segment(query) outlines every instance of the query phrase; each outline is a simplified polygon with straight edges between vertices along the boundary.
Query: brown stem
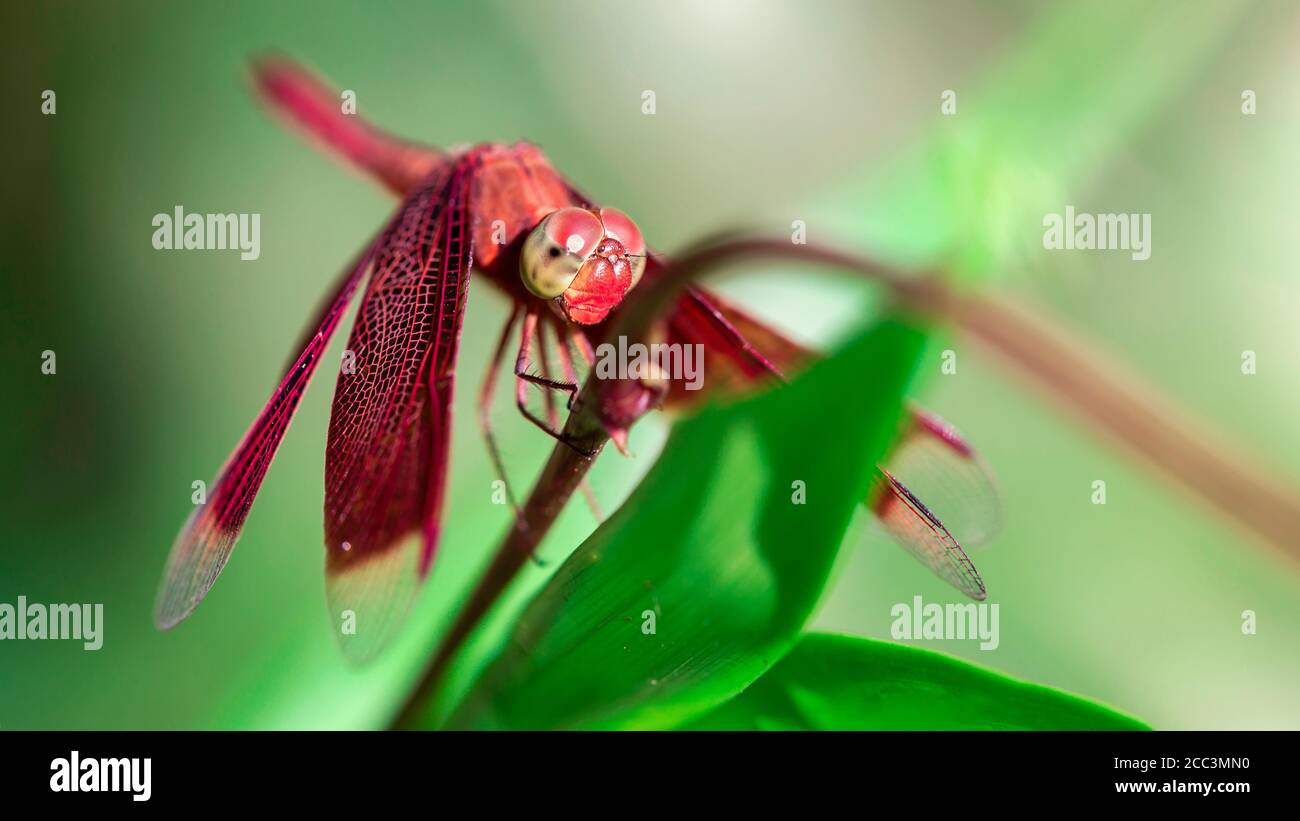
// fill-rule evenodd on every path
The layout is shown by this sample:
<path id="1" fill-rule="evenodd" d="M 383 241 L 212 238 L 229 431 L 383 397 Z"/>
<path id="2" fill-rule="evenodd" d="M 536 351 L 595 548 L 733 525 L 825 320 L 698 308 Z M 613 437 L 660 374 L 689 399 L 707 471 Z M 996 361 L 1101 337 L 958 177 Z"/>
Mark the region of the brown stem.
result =
<path id="1" fill-rule="evenodd" d="M 608 435 L 595 416 L 595 404 L 580 400 L 567 421 L 564 433 L 568 443 L 557 443 L 522 511 L 441 643 L 438 650 L 391 725 L 395 729 L 414 727 L 455 655 L 536 550 L 540 542 L 582 481 L 608 439 Z M 598 389 L 599 380 L 589 380 L 593 391 Z"/>
<path id="2" fill-rule="evenodd" d="M 615 325 L 607 338 L 625 335 L 630 338 L 642 338 L 655 318 L 665 316 L 673 301 L 687 285 L 724 265 L 734 264 L 749 259 L 773 260 L 786 259 L 854 272 L 881 283 L 899 295 L 914 290 L 913 280 L 897 269 L 831 249 L 812 245 L 795 245 L 787 240 L 763 238 L 719 236 L 699 243 L 666 265 L 653 281 L 642 283 L 626 307 L 619 311 Z M 909 300 L 916 303 L 923 295 L 919 295 Z"/>
<path id="3" fill-rule="evenodd" d="M 1223 444 L 1223 438 L 1196 421 L 1122 365 L 1057 325 L 1053 328 L 1024 309 L 990 296 L 949 294 L 944 313 L 973 338 L 998 356 L 1012 373 L 1053 397 L 1062 407 L 1135 454 L 1249 532 L 1268 543 L 1293 561 L 1300 561 L 1300 500 L 1288 490 L 1290 482 L 1235 454 Z"/>

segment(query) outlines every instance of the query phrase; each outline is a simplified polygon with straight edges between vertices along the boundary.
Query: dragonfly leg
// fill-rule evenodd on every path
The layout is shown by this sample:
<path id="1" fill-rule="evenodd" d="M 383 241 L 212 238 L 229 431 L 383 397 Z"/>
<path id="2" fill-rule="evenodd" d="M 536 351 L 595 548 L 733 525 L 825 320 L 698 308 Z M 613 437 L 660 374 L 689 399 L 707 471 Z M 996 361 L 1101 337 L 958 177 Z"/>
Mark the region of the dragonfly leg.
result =
<path id="1" fill-rule="evenodd" d="M 510 335 L 520 316 L 521 309 L 516 307 L 512 312 L 503 329 L 498 342 L 490 359 L 480 391 L 478 406 L 479 421 L 495 472 L 504 485 L 507 499 L 517 516 L 521 509 L 511 488 L 490 419 L 490 412 L 494 401 L 498 374 L 501 362 L 505 357 Z"/>
<path id="2" fill-rule="evenodd" d="M 578 385 L 580 381 L 573 360 L 569 345 L 572 339 L 572 334 L 568 331 L 556 331 L 556 350 L 562 373 L 566 382 L 571 384 Z M 576 391 L 570 393 L 567 406 L 570 411 L 576 398 Z"/>
<path id="3" fill-rule="evenodd" d="M 566 381 L 576 384 L 580 382 L 574 363 L 570 345 L 577 349 L 583 357 L 589 370 L 594 364 L 595 356 L 587 337 L 570 325 L 565 327 L 562 334 L 557 333 L 557 352 Z M 603 521 L 605 517 L 587 477 L 583 477 L 580 488 L 587 503 L 597 521 Z M 569 404 L 570 411 L 577 394 L 571 394 Z"/>
<path id="4" fill-rule="evenodd" d="M 547 324 L 543 323 L 538 326 L 538 359 L 542 378 L 551 381 L 551 367 L 548 352 Z M 553 430 L 560 431 L 560 420 L 553 390 L 546 390 L 543 394 L 543 405 L 548 426 Z M 561 384 L 572 384 L 576 385 L 576 381 Z"/>
<path id="5" fill-rule="evenodd" d="M 523 416 L 549 435 L 586 456 L 592 456 L 575 445 L 559 430 L 558 418 L 553 426 L 528 408 L 528 390 L 530 384 L 540 386 L 548 391 L 566 391 L 572 396 L 577 390 L 578 384 L 554 380 L 543 374 L 534 374 L 529 371 L 533 342 L 538 339 L 540 346 L 539 315 L 534 311 L 527 311 L 524 317 L 515 369 L 516 383 L 516 405 Z M 542 360 L 545 365 L 544 354 Z"/>
<path id="6" fill-rule="evenodd" d="M 542 328 L 538 313 L 529 311 L 525 316 L 522 336 L 516 362 L 515 375 L 520 379 L 550 390 L 564 391 L 572 395 L 576 393 L 578 388 L 576 381 L 569 382 L 552 379 L 544 373 L 531 373 L 529 369 L 534 339 L 538 342 L 541 363 L 544 367 L 546 363 L 545 347 L 541 336 Z"/>

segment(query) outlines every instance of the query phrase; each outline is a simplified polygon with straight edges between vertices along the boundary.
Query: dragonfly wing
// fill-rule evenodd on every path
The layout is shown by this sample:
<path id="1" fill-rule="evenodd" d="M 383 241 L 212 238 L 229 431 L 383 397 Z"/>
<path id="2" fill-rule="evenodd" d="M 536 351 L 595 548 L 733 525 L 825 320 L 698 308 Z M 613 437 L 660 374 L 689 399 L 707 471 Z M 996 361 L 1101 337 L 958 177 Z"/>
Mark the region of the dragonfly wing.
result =
<path id="1" fill-rule="evenodd" d="M 669 342 L 682 345 L 697 344 L 704 346 L 703 381 L 698 390 L 687 390 L 685 380 L 671 381 L 667 402 L 671 406 L 685 406 L 718 393 L 740 392 L 766 381 L 783 380 L 786 373 L 794 370 L 810 359 L 810 354 L 773 330 L 728 304 L 710 292 L 693 287 L 687 289 L 674 305 L 668 323 Z"/>
<path id="2" fill-rule="evenodd" d="M 998 492 L 990 471 L 974 450 L 953 426 L 934 414 L 912 405 L 904 425 L 904 429 L 885 465 L 891 474 L 899 479 L 937 515 L 960 544 L 968 548 L 987 543 L 999 531 L 1001 515 Z"/>
<path id="3" fill-rule="evenodd" d="M 893 453 L 868 505 L 887 531 L 913 555 L 964 593 L 981 600 L 985 595 L 983 581 L 960 545 L 985 541 L 998 529 L 999 513 L 998 496 L 990 473 L 964 439 L 948 424 L 932 414 L 913 408 Z M 683 403 L 696 400 L 720 384 L 725 390 L 734 384 L 765 379 L 781 379 L 809 363 L 816 355 L 759 321 L 703 289 L 690 289 L 676 302 L 669 326 L 672 341 L 705 344 L 705 391 L 685 392 L 674 381 L 669 400 Z M 936 511 L 946 523 L 952 516 L 952 532 L 936 517 Z M 932 502 L 937 507 L 929 508 L 920 499 Z"/>
<path id="4" fill-rule="evenodd" d="M 985 586 L 976 568 L 957 541 L 948 530 L 913 493 L 887 470 L 881 469 L 874 493 L 874 500 L 869 503 L 877 519 L 896 541 L 937 575 L 971 598 L 982 601 L 987 597 Z"/>
<path id="5" fill-rule="evenodd" d="M 155 622 L 160 629 L 169 629 L 185 619 L 205 596 L 228 561 L 261 484 L 287 428 L 343 314 L 372 261 L 376 244 L 372 242 L 364 253 L 344 273 L 302 343 L 298 354 L 290 363 L 277 388 L 212 483 L 205 503 L 193 512 L 181 530 L 171 550 L 155 610 Z"/>
<path id="6" fill-rule="evenodd" d="M 376 253 L 374 270 L 348 344 L 356 368 L 340 375 L 333 403 L 326 458 L 325 524 L 327 597 L 345 655 L 357 662 L 373 656 L 394 636 L 429 569 L 437 543 L 449 452 L 453 377 L 471 264 L 472 244 L 468 205 L 472 168 L 458 164 L 407 199 L 394 228 Z"/>
<path id="7" fill-rule="evenodd" d="M 731 351 L 724 356 L 748 374 L 760 378 L 770 375 L 773 371 L 788 376 L 809 364 L 815 357 L 814 353 L 791 340 L 783 334 L 717 295 L 704 289 L 691 288 L 677 304 L 678 311 L 686 309 L 685 316 L 697 317 L 703 312 L 705 321 L 716 326 L 721 339 L 729 339 L 730 345 L 721 346 L 722 351 Z"/>
<path id="8" fill-rule="evenodd" d="M 686 405 L 718 393 L 744 390 L 764 381 L 778 381 L 812 361 L 815 355 L 768 325 L 752 317 L 715 293 L 699 287 L 691 286 L 685 289 L 672 307 L 668 320 L 669 342 L 680 344 L 702 345 L 704 350 L 704 382 L 699 390 L 687 391 L 679 379 L 672 382 L 667 402 L 671 405 Z M 645 279 L 659 277 L 667 264 L 653 253 L 648 255 Z"/>

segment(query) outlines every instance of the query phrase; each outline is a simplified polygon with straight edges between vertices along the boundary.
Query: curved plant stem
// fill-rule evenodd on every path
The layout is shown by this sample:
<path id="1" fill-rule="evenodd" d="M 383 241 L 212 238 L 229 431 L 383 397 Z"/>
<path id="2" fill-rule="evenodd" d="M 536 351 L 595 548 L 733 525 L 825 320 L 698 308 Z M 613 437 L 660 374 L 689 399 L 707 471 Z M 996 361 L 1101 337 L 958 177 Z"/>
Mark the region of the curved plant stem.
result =
<path id="1" fill-rule="evenodd" d="M 971 337 L 993 352 L 1010 373 L 1054 398 L 1061 407 L 1140 458 L 1292 561 L 1300 561 L 1300 501 L 1290 489 L 1291 482 L 1228 448 L 1223 437 L 1189 415 L 1121 363 L 1106 356 L 1058 324 L 1050 325 L 1021 306 L 987 296 L 949 294 L 943 313 Z"/>
<path id="2" fill-rule="evenodd" d="M 608 439 L 608 435 L 591 414 L 577 407 L 570 416 L 564 432 L 574 446 L 557 443 L 529 497 L 488 567 L 460 611 L 423 674 L 392 723 L 393 728 L 411 728 L 421 718 L 446 670 L 459 650 L 518 573 L 534 554 L 542 539 L 583 479 Z"/>

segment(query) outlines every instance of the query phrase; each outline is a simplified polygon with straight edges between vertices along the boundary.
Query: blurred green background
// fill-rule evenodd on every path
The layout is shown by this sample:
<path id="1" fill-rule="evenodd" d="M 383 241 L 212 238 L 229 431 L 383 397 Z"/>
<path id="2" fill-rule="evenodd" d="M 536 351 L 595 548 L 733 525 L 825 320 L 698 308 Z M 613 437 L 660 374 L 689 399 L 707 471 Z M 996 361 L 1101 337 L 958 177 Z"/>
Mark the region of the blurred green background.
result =
<path id="1" fill-rule="evenodd" d="M 322 465 L 332 374 L 323 369 L 287 437 L 224 576 L 195 616 L 169 635 L 154 631 L 149 617 L 160 570 L 198 478 L 208 482 L 271 391 L 290 348 L 330 280 L 395 206 L 385 194 L 278 128 L 247 91 L 247 58 L 268 48 L 287 52 L 356 94 L 361 113 L 394 132 L 439 145 L 530 139 L 585 191 L 634 215 L 653 246 L 670 252 L 705 234 L 734 226 L 784 233 L 804 219 L 811 239 L 916 264 L 943 264 L 971 281 L 1009 292 L 1086 335 L 1300 486 L 1298 271 L 1293 252 L 1299 121 L 1294 3 L 983 3 L 599 2 L 99 4 L 6 5 L 0 39 L 6 117 L 0 253 L 3 363 L 0 601 L 103 602 L 104 649 L 85 653 L 77 642 L 0 642 L 0 728 L 365 727 L 382 723 L 507 523 L 472 415 L 473 396 L 507 304 L 485 286 L 472 290 L 462 350 L 451 490 L 440 560 L 401 645 L 369 669 L 349 669 L 332 640 L 323 602 L 321 532 Z M 994 467 L 1004 496 L 1006 531 L 974 557 L 1001 612 L 1001 647 L 988 653 L 967 642 L 925 643 L 998 670 L 1104 700 L 1161 728 L 1300 727 L 1300 575 L 1295 568 L 1089 433 L 957 339 L 937 338 L 920 400 L 958 424 Z M 888 639 L 893 603 L 957 598 L 861 517 L 814 626 Z M 809 342 L 828 343 L 863 321 L 874 297 L 857 283 L 784 269 L 740 271 L 721 287 Z M 1154 254 L 1143 264 L 1120 252 L 1044 252 L 1042 215 L 1064 209 L 1151 212 Z M 153 251 L 151 218 L 180 204 L 188 210 L 261 213 L 262 254 Z M 612 509 L 653 461 L 665 424 L 653 418 L 634 431 L 632 461 L 607 454 L 594 474 L 598 497 Z M 514 481 L 525 489 L 551 447 L 504 402 L 496 416 Z M 591 513 L 573 504 L 542 553 L 557 561 L 593 528 Z M 461 667 L 472 672 L 510 617 L 506 607 Z M 510 598 L 516 607 L 556 564 L 530 570 Z M 958 352 L 958 374 L 939 376 L 939 352 Z M 41 90 L 57 91 L 57 115 L 41 116 Z M 1092 480 L 1108 482 L 1108 504 L 1090 504 Z M 1258 352 L 1258 375 L 1240 374 L 1244 349 Z M 1241 635 L 1241 612 L 1258 613 L 1258 635 Z M 957 114 L 939 114 L 943 90 L 957 91 Z M 44 349 L 57 353 L 58 375 L 40 375 Z M 1241 114 L 1242 90 L 1257 93 L 1258 114 Z M 642 91 L 656 92 L 657 113 L 641 114 Z M 809 447 L 835 447 L 823 433 Z"/>

